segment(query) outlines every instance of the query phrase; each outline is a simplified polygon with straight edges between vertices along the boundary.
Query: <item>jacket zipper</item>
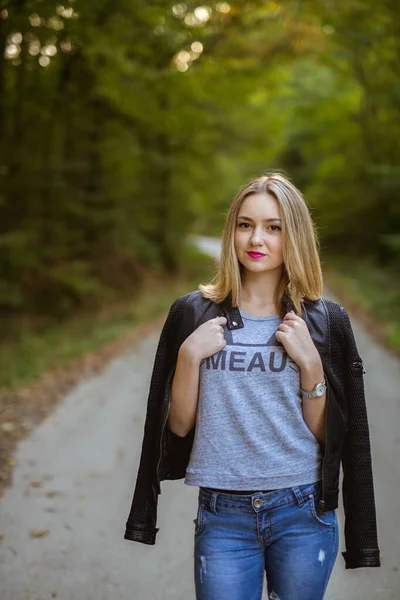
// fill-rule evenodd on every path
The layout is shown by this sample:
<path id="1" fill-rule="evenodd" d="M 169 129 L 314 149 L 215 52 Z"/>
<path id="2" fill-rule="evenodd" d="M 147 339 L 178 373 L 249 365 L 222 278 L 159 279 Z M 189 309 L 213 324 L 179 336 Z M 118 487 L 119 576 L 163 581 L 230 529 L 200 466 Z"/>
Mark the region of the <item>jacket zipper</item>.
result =
<path id="1" fill-rule="evenodd" d="M 322 487 L 321 498 L 319 501 L 319 508 L 320 512 L 324 512 L 325 500 L 325 476 L 324 471 L 325 459 L 327 447 L 327 425 L 328 409 L 329 387 L 328 381 L 325 375 L 326 387 L 326 410 L 324 427 L 325 431 L 325 447 L 324 454 L 322 462 Z"/>
<path id="2" fill-rule="evenodd" d="M 168 405 L 165 418 L 164 419 L 161 430 L 159 451 L 159 456 L 156 468 L 156 477 L 158 488 L 158 493 L 161 494 L 162 492 L 160 483 L 159 472 L 159 468 L 162 456 L 162 447 L 163 435 L 166 423 L 168 418 L 170 407 L 170 402 L 168 399 Z M 169 385 L 172 373 L 173 373 L 176 367 L 176 363 L 172 368 L 168 375 L 166 385 L 166 389 L 163 400 L 165 403 L 165 399 L 169 396 Z"/>
<path id="3" fill-rule="evenodd" d="M 362 369 L 362 373 L 365 374 L 366 372 L 366 370 L 363 361 L 353 361 L 352 363 L 354 367 Z"/>

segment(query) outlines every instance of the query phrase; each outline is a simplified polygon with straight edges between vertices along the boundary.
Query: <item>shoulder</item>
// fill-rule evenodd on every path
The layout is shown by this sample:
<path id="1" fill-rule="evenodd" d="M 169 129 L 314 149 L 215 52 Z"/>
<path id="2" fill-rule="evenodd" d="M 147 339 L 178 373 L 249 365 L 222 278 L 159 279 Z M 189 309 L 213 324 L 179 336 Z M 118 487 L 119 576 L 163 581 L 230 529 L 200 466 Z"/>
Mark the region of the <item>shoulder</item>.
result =
<path id="1" fill-rule="evenodd" d="M 327 310 L 334 313 L 335 312 L 342 314 L 346 313 L 345 308 L 338 302 L 323 296 L 318 300 L 321 302 L 325 305 Z"/>
<path id="2" fill-rule="evenodd" d="M 342 333 L 351 326 L 349 314 L 346 310 L 343 305 L 336 301 L 323 297 L 321 297 L 320 300 L 323 304 L 326 311 L 330 323 L 331 329 L 340 331 Z"/>
<path id="3" fill-rule="evenodd" d="M 354 360 L 361 361 L 351 320 L 347 310 L 338 302 L 324 298 L 321 299 L 326 307 L 329 324 L 330 333 L 330 337 L 333 344 L 337 344 L 344 356 L 350 356 Z"/>
<path id="4" fill-rule="evenodd" d="M 173 325 L 180 322 L 184 322 L 188 327 L 198 319 L 199 315 L 203 314 L 213 302 L 211 300 L 204 298 L 200 290 L 194 290 L 178 297 L 175 299 L 170 307 L 167 321 Z"/>
<path id="5" fill-rule="evenodd" d="M 316 307 L 320 308 L 320 307 L 333 312 L 338 311 L 345 311 L 344 307 L 338 302 L 323 296 L 322 296 L 315 300 L 311 300 L 306 298 L 303 300 L 306 307 Z"/>
<path id="6" fill-rule="evenodd" d="M 333 321 L 341 321 L 345 312 L 344 308 L 337 302 L 322 296 L 319 298 L 312 300 L 305 298 L 303 300 L 303 306 L 306 312 L 309 316 L 327 321 L 329 321 L 330 326 Z"/>
<path id="7" fill-rule="evenodd" d="M 185 335 L 190 333 L 206 319 L 216 316 L 217 312 L 216 303 L 211 300 L 212 299 L 205 298 L 200 290 L 195 290 L 177 298 L 174 304 L 177 308 L 175 310 L 178 316 L 177 320 L 180 324 L 179 331 L 183 331 Z"/>
<path id="8" fill-rule="evenodd" d="M 348 314 L 344 307 L 338 302 L 328 298 L 322 296 L 315 300 L 304 300 L 304 303 L 307 310 L 312 310 L 324 312 L 329 320 L 333 325 L 338 324 L 343 324 L 345 320 L 349 318 Z"/>
<path id="9" fill-rule="evenodd" d="M 338 302 L 322 296 L 315 300 L 304 299 L 304 306 L 310 322 L 314 323 L 316 327 L 326 331 L 330 341 L 341 345 L 345 342 L 352 330 L 349 315 L 343 306 Z"/>
<path id="10" fill-rule="evenodd" d="M 178 310 L 183 308 L 190 300 L 197 291 L 192 291 L 180 296 L 173 301 L 170 307 L 170 314 L 171 312 L 175 312 Z"/>

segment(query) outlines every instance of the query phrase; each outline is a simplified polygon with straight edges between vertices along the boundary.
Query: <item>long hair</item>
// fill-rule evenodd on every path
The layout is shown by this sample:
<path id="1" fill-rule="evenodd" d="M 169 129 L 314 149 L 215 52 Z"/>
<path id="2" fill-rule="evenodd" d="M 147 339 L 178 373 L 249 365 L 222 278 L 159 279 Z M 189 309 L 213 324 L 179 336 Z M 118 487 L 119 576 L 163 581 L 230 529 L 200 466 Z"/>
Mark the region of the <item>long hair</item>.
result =
<path id="1" fill-rule="evenodd" d="M 251 194 L 267 193 L 273 196 L 280 205 L 282 223 L 282 246 L 284 267 L 282 271 L 282 276 L 275 291 L 275 301 L 279 314 L 282 318 L 285 313 L 283 298 L 285 294 L 291 300 L 296 313 L 302 315 L 302 302 L 307 299 L 315 300 L 321 297 L 323 283 L 319 252 L 319 243 L 315 225 L 304 197 L 287 176 L 279 172 L 273 172 L 272 174 L 254 178 L 242 187 L 231 203 L 227 213 L 222 235 L 221 255 L 214 278 L 210 283 L 197 286 L 203 296 L 217 303 L 223 302 L 230 293 L 232 306 L 238 306 L 241 293 L 241 276 L 243 268 L 237 257 L 234 245 L 234 238 L 238 214 L 243 201 Z"/>

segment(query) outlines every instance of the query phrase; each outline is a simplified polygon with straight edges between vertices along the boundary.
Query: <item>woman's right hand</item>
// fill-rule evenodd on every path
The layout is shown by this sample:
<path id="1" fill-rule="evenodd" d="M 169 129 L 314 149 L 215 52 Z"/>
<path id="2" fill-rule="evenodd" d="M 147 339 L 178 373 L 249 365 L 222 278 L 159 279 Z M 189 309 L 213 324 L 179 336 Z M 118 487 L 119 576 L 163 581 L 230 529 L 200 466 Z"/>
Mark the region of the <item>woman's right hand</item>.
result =
<path id="1" fill-rule="evenodd" d="M 200 362 L 204 359 L 220 351 L 225 347 L 227 342 L 224 338 L 224 331 L 223 327 L 227 321 L 226 317 L 221 316 L 209 320 L 202 324 L 193 332 L 186 339 L 181 346 L 181 350 L 186 353 L 192 358 Z"/>

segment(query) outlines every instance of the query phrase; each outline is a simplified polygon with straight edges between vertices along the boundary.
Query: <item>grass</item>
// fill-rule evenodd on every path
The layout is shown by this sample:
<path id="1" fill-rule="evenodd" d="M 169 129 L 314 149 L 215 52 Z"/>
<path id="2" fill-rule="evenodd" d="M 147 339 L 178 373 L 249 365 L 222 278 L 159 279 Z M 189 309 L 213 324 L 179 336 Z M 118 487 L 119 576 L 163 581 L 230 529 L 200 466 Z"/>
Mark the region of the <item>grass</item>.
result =
<path id="1" fill-rule="evenodd" d="M 105 307 L 92 314 L 79 314 L 63 322 L 49 325 L 40 332 L 34 331 L 28 321 L 19 329 L 13 341 L 0 346 L 0 390 L 12 390 L 28 384 L 47 371 L 60 366 L 66 365 L 73 360 L 99 349 L 109 342 L 122 337 L 143 323 L 158 319 L 167 311 L 174 300 L 181 295 L 196 289 L 199 283 L 209 281 L 213 274 L 214 262 L 211 258 L 192 248 L 188 248 L 181 260 L 179 276 L 174 279 L 151 274 L 141 287 L 141 291 L 131 299 L 122 298 L 117 304 Z"/>

